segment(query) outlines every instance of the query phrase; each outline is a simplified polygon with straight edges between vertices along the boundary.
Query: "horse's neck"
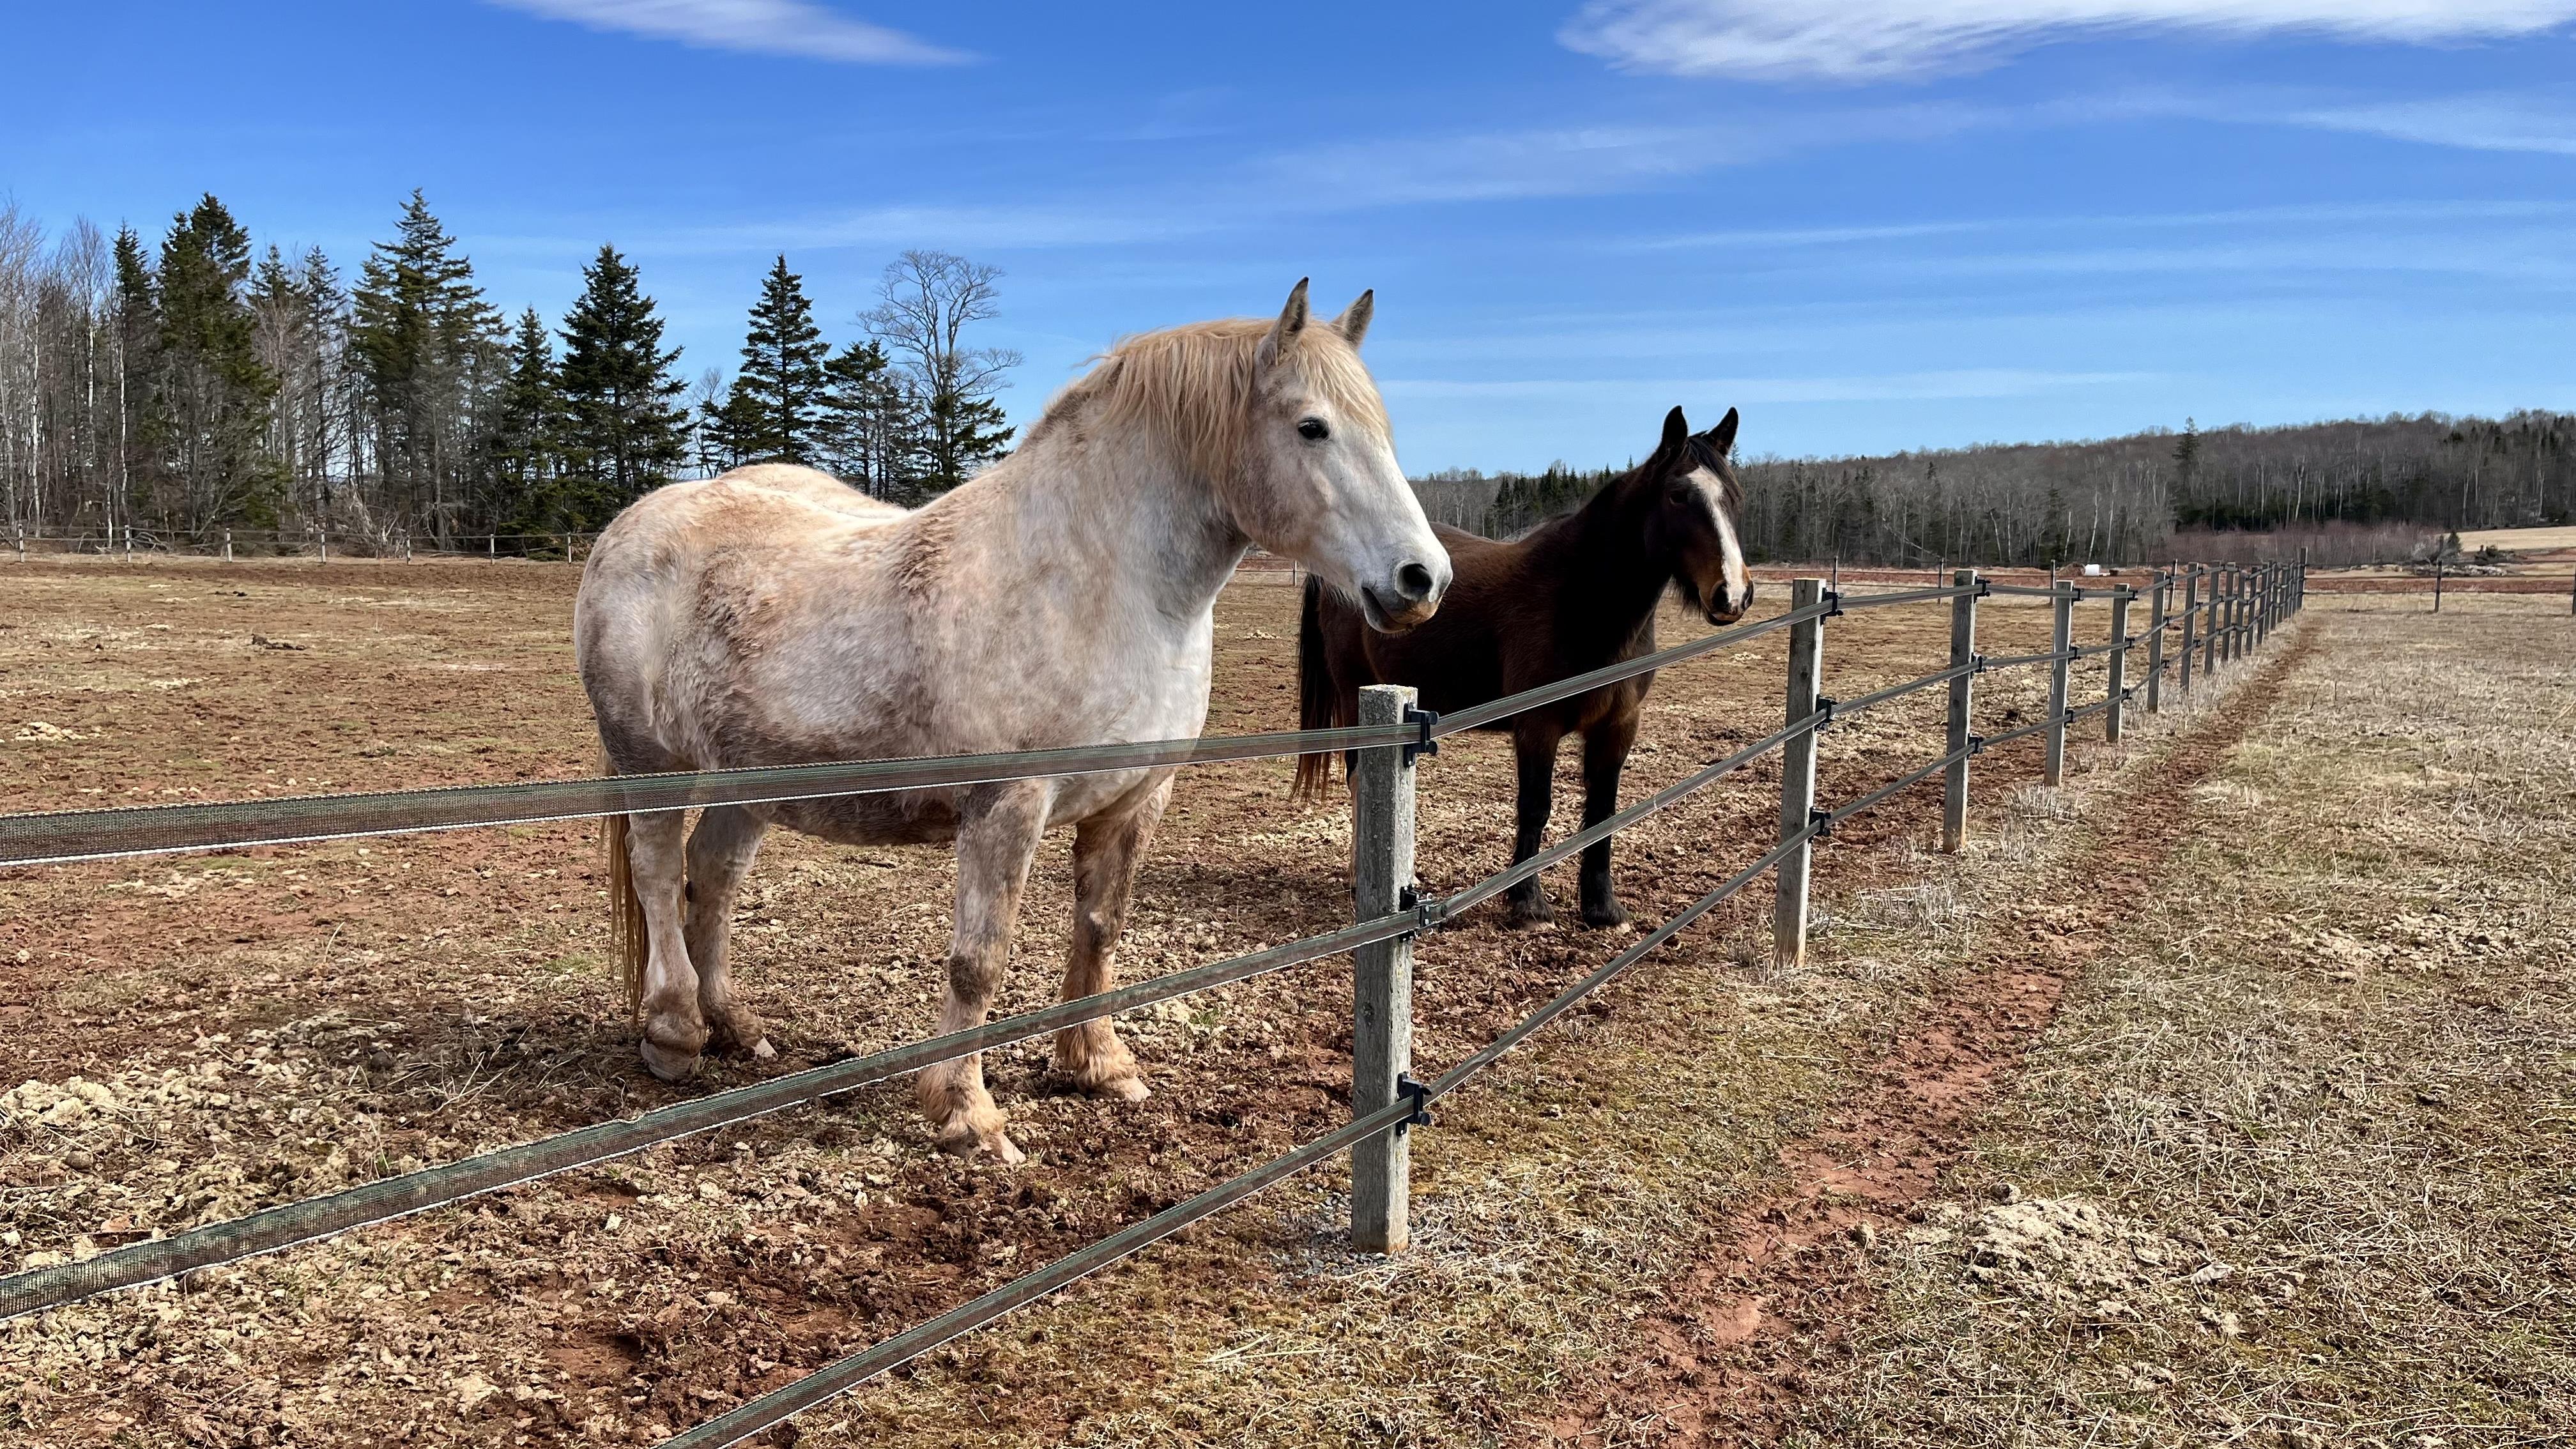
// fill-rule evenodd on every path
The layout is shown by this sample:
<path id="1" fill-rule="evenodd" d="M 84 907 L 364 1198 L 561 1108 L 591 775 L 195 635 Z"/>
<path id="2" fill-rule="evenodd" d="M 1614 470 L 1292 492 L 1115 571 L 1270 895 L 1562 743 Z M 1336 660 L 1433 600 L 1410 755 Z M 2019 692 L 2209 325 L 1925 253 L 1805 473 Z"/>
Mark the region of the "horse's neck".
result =
<path id="1" fill-rule="evenodd" d="M 1250 543 L 1217 505 L 1213 488 L 1185 472 L 1159 448 L 1058 436 L 1036 439 L 999 469 L 992 482 L 1014 494 L 1012 512 L 1020 521 L 1022 564 L 1031 577 L 1054 577 L 1066 586 L 1072 606 L 1132 623 L 1148 612 L 1187 628 L 1206 618 Z"/>
<path id="2" fill-rule="evenodd" d="M 1607 483 L 1583 507 L 1552 525 L 1538 542 L 1545 564 L 1559 582 L 1561 624 L 1583 632 L 1579 643 L 1593 649 L 1613 649 L 1645 631 L 1676 567 L 1676 560 L 1648 547 L 1646 517 L 1655 502 L 1641 472 L 1634 472 Z"/>

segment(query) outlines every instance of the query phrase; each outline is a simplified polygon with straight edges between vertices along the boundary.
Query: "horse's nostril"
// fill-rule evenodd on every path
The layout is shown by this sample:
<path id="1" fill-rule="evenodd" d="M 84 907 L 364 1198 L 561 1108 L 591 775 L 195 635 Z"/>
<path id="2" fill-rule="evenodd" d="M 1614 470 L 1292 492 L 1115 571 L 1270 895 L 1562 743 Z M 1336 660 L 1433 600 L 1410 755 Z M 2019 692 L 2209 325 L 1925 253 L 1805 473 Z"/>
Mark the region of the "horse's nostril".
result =
<path id="1" fill-rule="evenodd" d="M 1400 595 L 1409 600 L 1418 600 L 1428 597 L 1432 591 L 1434 582 L 1432 573 L 1424 564 L 1413 562 L 1402 566 L 1397 570 L 1396 581 Z"/>

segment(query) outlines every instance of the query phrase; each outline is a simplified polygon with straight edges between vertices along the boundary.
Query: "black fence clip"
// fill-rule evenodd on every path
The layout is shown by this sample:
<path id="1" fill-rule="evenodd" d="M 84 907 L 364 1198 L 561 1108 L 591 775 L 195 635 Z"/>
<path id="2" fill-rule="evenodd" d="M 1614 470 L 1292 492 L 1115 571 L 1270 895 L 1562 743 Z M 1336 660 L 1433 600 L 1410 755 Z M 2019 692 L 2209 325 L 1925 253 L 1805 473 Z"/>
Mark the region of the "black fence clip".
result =
<path id="1" fill-rule="evenodd" d="M 1399 892 L 1399 912 L 1414 915 L 1416 932 L 1435 929 L 1446 922 L 1449 911 L 1449 903 L 1446 897 L 1424 897 L 1415 885 L 1406 885 Z"/>
<path id="2" fill-rule="evenodd" d="M 1973 755 L 1981 754 L 1985 744 L 1985 737 L 1977 734 L 1971 734 L 1967 738 L 1969 753 Z"/>
<path id="3" fill-rule="evenodd" d="M 1408 706 L 1401 717 L 1403 723 L 1415 725 L 1418 729 L 1417 739 L 1402 746 L 1402 763 L 1409 768 L 1419 755 L 1436 755 L 1439 751 L 1439 744 L 1433 733 L 1440 717 L 1437 712 Z"/>
<path id="4" fill-rule="evenodd" d="M 1993 588 L 1991 580 L 1981 574 L 1978 581 L 1977 593 L 1973 597 L 1982 598 L 1991 597 Z"/>
<path id="5" fill-rule="evenodd" d="M 1829 588 L 1824 591 L 1822 600 L 1827 606 L 1826 612 L 1819 618 L 1832 618 L 1842 616 L 1843 611 L 1841 604 L 1842 596 L 1837 588 Z"/>
<path id="6" fill-rule="evenodd" d="M 1809 814 L 1809 824 L 1812 830 L 1811 839 L 1819 840 L 1831 838 L 1835 817 L 1833 810 L 1811 808 Z"/>
<path id="7" fill-rule="evenodd" d="M 1430 1088 L 1412 1077 L 1409 1072 L 1400 1073 L 1396 1085 L 1396 1095 L 1412 1103 L 1412 1111 L 1404 1120 L 1403 1125 L 1410 1126 L 1427 1127 L 1433 1124 L 1433 1118 L 1428 1108 Z"/>
<path id="8" fill-rule="evenodd" d="M 1815 712 L 1819 717 L 1814 728 L 1818 734 L 1834 724 L 1836 701 L 1831 698 L 1819 695 L 1816 700 Z"/>

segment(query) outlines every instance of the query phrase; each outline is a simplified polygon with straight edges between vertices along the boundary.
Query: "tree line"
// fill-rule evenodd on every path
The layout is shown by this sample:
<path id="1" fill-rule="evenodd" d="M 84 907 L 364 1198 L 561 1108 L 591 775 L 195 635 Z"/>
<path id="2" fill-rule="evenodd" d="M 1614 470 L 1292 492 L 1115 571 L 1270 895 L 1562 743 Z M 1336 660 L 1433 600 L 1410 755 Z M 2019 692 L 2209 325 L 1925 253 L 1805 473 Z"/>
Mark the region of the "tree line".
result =
<path id="1" fill-rule="evenodd" d="M 1737 465 L 1747 495 L 1740 521 L 1744 547 L 1757 560 L 1824 560 L 1930 567 L 1944 560 L 2008 564 L 2135 563 L 2182 556 L 2233 556 L 2247 534 L 2293 534 L 2403 540 L 2414 534 L 2576 523 L 2576 415 L 2528 410 L 2497 419 L 2426 414 L 2272 427 L 2161 430 L 2089 442 L 2001 444 L 1870 457 L 1748 460 Z M 1436 473 L 1416 485 L 1434 519 L 1504 538 L 1579 505 L 1613 470 L 1573 470 L 1560 463 L 1541 474 Z"/>
<path id="2" fill-rule="evenodd" d="M 470 260 L 416 191 L 349 279 L 321 249 L 264 248 L 214 195 L 175 215 L 156 242 L 125 226 L 111 237 L 83 219 L 53 238 L 12 204 L 0 202 L 0 520 L 8 534 L 183 544 L 235 527 L 379 538 L 403 535 L 445 548 L 499 534 L 507 547 L 597 528 L 634 497 L 675 477 L 769 459 L 823 466 L 877 496 L 909 504 L 958 484 L 1009 445 L 996 395 L 1018 354 L 968 345 L 966 329 L 994 316 L 999 272 L 942 252 L 909 251 L 887 267 L 855 340 L 835 350 L 823 341 L 800 278 L 778 257 L 752 306 L 738 369 L 686 379 L 633 263 L 606 244 L 583 269 L 580 296 L 554 325 L 531 307 L 508 319 L 477 283 Z"/>

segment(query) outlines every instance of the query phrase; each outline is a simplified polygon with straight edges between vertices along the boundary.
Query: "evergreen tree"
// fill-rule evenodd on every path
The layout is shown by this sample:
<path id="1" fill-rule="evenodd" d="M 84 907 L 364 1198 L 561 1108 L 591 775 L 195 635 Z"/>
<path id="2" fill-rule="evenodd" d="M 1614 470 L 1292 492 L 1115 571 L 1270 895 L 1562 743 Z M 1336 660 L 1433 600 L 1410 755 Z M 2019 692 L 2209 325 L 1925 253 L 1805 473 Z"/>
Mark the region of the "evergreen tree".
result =
<path id="1" fill-rule="evenodd" d="M 822 342 L 800 280 L 780 255 L 764 280 L 761 296 L 751 310 L 742 366 L 724 402 L 707 413 L 721 446 L 739 461 L 780 461 L 814 465 L 821 455 L 820 427 L 829 348 Z"/>
<path id="2" fill-rule="evenodd" d="M 564 408 L 550 334 L 536 309 L 523 312 L 510 347 L 508 374 L 499 393 L 492 442 L 495 497 L 490 512 L 495 533 L 525 534 L 555 532 L 567 526 L 565 500 L 559 496 L 558 444 Z"/>
<path id="3" fill-rule="evenodd" d="M 480 435 L 501 327 L 501 317 L 473 280 L 472 268 L 416 189 L 403 208 L 394 241 L 375 244 L 355 288 L 351 347 L 367 390 L 378 467 L 385 481 L 385 495 L 405 517 L 423 519 L 442 542 L 453 533 L 467 500 L 475 491 L 473 469 L 488 452 Z"/>
<path id="4" fill-rule="evenodd" d="M 138 514 L 138 495 L 148 497 L 154 489 L 156 449 L 167 433 L 160 406 L 158 286 L 142 239 L 129 227 L 121 227 L 113 244 L 113 327 L 118 395 L 116 465 L 110 477 L 106 512 L 111 543 L 129 527 Z"/>
<path id="5" fill-rule="evenodd" d="M 157 290 L 164 421 L 168 430 L 168 457 L 181 491 L 177 509 L 190 532 L 233 521 L 272 523 L 275 515 L 277 472 L 261 448 L 267 405 L 277 386 L 257 357 L 253 318 L 243 291 L 252 271 L 249 235 L 216 198 L 207 193 L 191 211 L 177 215 L 162 247 Z"/>
<path id="6" fill-rule="evenodd" d="M 818 434 L 825 466 L 843 479 L 873 496 L 894 501 L 912 501 L 922 472 L 923 428 L 920 406 L 877 343 L 870 341 L 851 345 L 831 357 L 824 367 L 826 382 Z"/>
<path id="7" fill-rule="evenodd" d="M 560 375 L 565 408 L 567 461 L 585 475 L 582 527 L 595 527 L 644 492 L 669 480 L 672 468 L 686 456 L 686 411 L 673 403 L 686 386 L 672 371 L 680 350 L 661 351 L 663 325 L 650 298 L 640 293 L 634 268 L 606 244 L 584 272 L 585 287 L 561 328 L 565 349 Z"/>

